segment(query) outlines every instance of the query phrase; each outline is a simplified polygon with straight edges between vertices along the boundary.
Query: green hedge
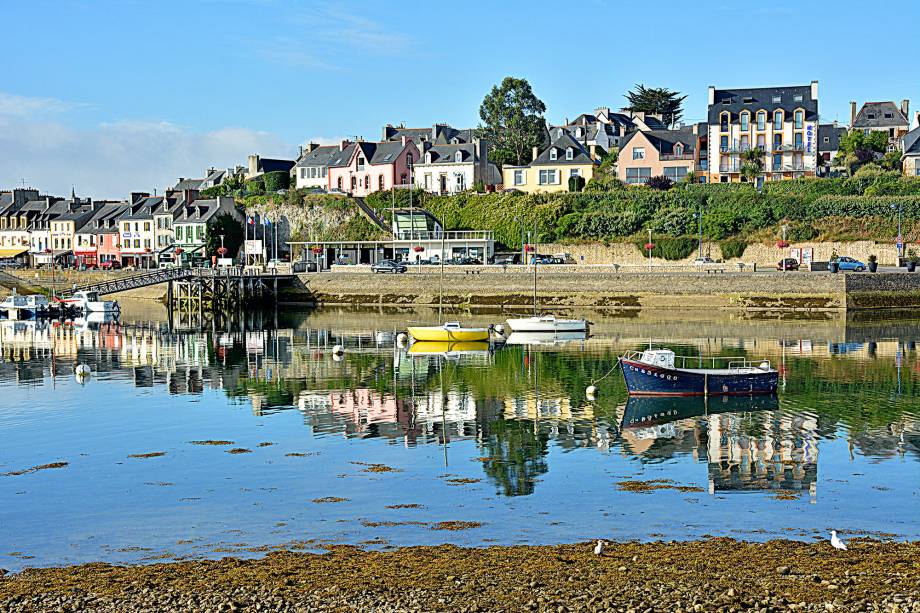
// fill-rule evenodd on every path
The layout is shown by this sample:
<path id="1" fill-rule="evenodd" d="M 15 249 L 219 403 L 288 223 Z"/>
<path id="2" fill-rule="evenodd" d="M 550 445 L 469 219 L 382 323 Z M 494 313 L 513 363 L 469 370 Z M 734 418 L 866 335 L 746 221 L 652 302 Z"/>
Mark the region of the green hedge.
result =
<path id="1" fill-rule="evenodd" d="M 723 260 L 733 259 L 742 257 L 747 245 L 746 243 L 740 240 L 723 240 L 719 244 Z"/>
<path id="2" fill-rule="evenodd" d="M 288 189 L 290 185 L 290 176 L 288 172 L 282 171 L 272 171 L 261 176 L 265 191 L 273 193 L 283 189 Z"/>
<path id="3" fill-rule="evenodd" d="M 652 250 L 652 256 L 672 261 L 682 260 L 690 256 L 699 246 L 698 239 L 693 237 L 661 237 L 653 239 L 654 248 Z M 646 241 L 638 241 L 634 243 L 643 255 L 648 255 L 648 251 L 645 247 Z"/>

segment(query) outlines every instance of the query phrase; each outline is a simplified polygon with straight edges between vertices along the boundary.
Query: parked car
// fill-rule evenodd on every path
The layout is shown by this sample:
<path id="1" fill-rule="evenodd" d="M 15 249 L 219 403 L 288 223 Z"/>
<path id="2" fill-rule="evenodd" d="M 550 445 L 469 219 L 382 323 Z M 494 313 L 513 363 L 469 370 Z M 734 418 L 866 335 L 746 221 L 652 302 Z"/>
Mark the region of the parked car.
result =
<path id="1" fill-rule="evenodd" d="M 446 264 L 457 265 L 481 265 L 482 263 L 480 259 L 469 257 L 457 257 L 452 259 L 445 262 Z"/>
<path id="2" fill-rule="evenodd" d="M 100 263 L 99 265 L 99 269 L 104 270 L 118 270 L 122 268 L 122 266 L 120 262 L 116 260 L 108 260 Z"/>
<path id="3" fill-rule="evenodd" d="M 796 271 L 800 269 L 800 264 L 798 260 L 794 258 L 785 258 L 779 261 L 777 265 L 777 270 Z"/>
<path id="4" fill-rule="evenodd" d="M 408 269 L 406 265 L 400 262 L 397 262 L 393 260 L 383 260 L 372 265 L 371 270 L 375 273 L 405 273 Z"/>
<path id="5" fill-rule="evenodd" d="M 842 256 L 836 259 L 839 271 L 851 271 L 862 272 L 868 267 L 862 262 L 853 258 Z"/>
<path id="6" fill-rule="evenodd" d="M 0 269 L 19 269 L 24 267 L 24 264 L 22 262 L 14 260 L 0 260 Z"/>
<path id="7" fill-rule="evenodd" d="M 713 259 L 708 256 L 701 256 L 703 257 L 698 257 L 694 259 L 694 264 L 699 266 L 717 263 Z"/>

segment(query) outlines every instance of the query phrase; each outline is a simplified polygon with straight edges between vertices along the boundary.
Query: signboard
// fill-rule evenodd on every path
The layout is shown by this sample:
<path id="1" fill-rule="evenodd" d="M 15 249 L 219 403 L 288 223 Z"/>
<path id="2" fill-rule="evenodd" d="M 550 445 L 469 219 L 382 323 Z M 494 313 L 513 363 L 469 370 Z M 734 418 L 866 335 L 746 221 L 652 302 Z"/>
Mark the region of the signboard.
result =
<path id="1" fill-rule="evenodd" d="M 896 245 L 898 252 L 899 256 L 902 252 L 903 248 L 903 237 L 899 235 L 896 240 Z"/>
<path id="2" fill-rule="evenodd" d="M 801 263 L 802 250 L 799 248 L 792 248 L 790 251 L 790 257 Z"/>
<path id="3" fill-rule="evenodd" d="M 813 141 L 813 128 L 814 128 L 813 124 L 808 124 L 806 127 L 806 153 L 812 153 Z"/>
<path id="4" fill-rule="evenodd" d="M 263 254 L 263 240 L 245 240 L 244 245 L 244 250 L 247 255 L 258 255 Z"/>
<path id="5" fill-rule="evenodd" d="M 802 248 L 800 264 L 806 267 L 810 267 L 813 260 L 813 248 L 810 247 Z"/>

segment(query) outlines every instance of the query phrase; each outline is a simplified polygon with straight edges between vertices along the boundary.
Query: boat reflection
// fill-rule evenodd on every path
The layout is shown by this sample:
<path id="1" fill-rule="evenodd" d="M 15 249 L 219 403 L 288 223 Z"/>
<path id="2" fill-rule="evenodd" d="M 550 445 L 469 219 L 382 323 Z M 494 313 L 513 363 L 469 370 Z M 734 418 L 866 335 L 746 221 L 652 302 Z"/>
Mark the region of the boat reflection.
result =
<path id="1" fill-rule="evenodd" d="M 550 346 L 561 345 L 572 342 L 583 341 L 587 340 L 587 333 L 584 331 L 560 331 L 556 332 L 512 332 L 505 341 L 506 345 L 545 345 Z"/>
<path id="2" fill-rule="evenodd" d="M 410 347 L 408 351 L 408 355 L 436 355 L 443 356 L 447 358 L 458 358 L 463 355 L 482 355 L 487 354 L 490 350 L 490 344 L 486 341 L 416 341 Z"/>

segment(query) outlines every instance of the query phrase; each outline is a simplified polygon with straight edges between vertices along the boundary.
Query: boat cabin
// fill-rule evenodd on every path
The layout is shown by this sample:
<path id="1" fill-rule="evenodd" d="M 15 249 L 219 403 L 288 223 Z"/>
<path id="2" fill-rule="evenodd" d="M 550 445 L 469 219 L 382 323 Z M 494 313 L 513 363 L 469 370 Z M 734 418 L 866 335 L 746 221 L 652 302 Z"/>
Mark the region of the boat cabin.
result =
<path id="1" fill-rule="evenodd" d="M 675 352 L 665 349 L 649 349 L 642 352 L 638 361 L 645 364 L 664 368 L 673 369 L 675 362 Z"/>

